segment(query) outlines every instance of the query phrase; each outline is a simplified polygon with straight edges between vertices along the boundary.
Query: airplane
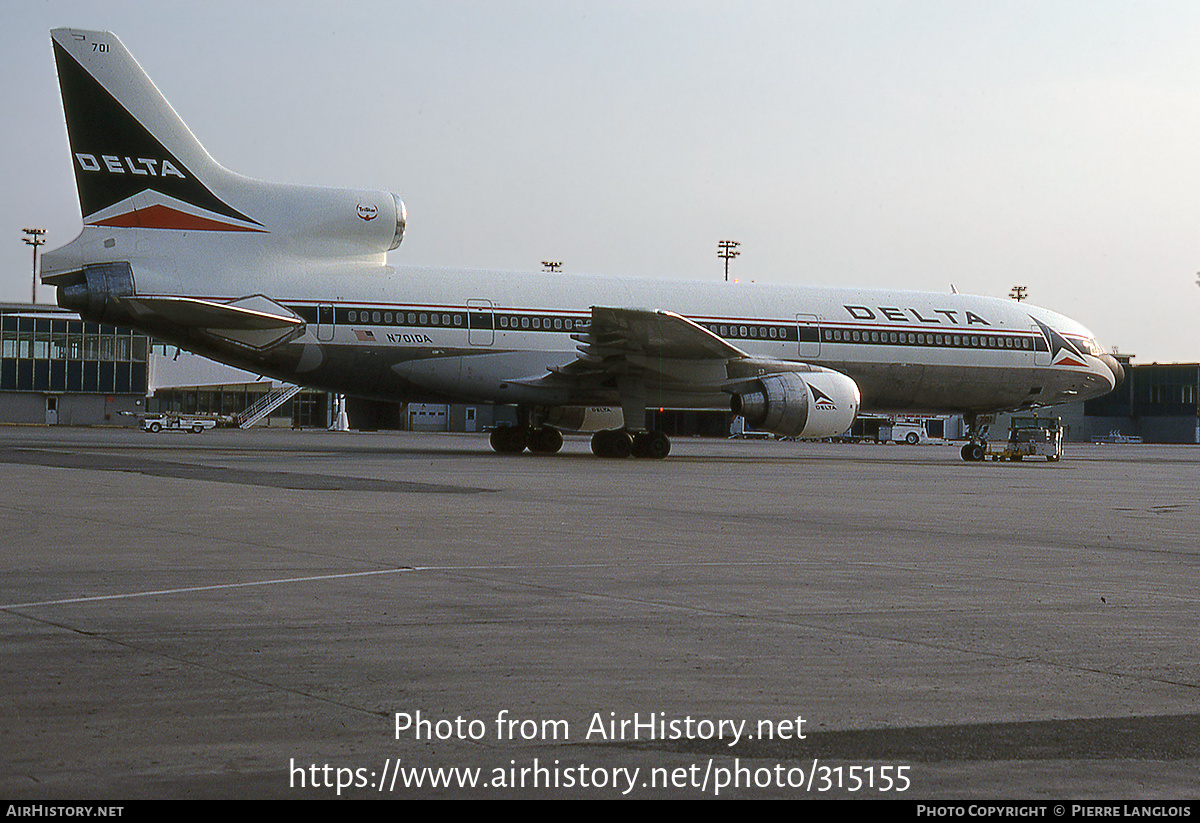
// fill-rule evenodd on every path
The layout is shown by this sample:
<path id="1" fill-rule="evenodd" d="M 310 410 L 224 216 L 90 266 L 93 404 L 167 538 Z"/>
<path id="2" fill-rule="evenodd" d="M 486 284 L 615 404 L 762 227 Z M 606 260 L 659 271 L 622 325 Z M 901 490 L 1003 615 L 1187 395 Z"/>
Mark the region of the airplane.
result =
<path id="1" fill-rule="evenodd" d="M 406 226 L 406 206 L 393 192 L 271 184 L 229 172 L 208 154 L 118 38 L 108 32 L 56 29 L 51 33 L 84 227 L 77 239 L 43 256 L 42 281 L 56 287 L 58 304 L 90 320 L 129 327 L 216 360 L 278 379 L 352 396 L 407 402 L 467 402 L 516 406 L 518 424 L 495 428 L 489 442 L 500 453 L 560 451 L 563 431 L 593 431 L 592 452 L 603 457 L 664 458 L 671 451 L 668 437 L 647 427 L 647 408 L 730 409 L 756 429 L 794 438 L 821 439 L 844 434 L 860 411 L 963 413 L 969 429 L 963 459 L 983 460 L 987 414 L 1097 397 L 1112 390 L 1124 378 L 1121 366 L 1084 326 L 1058 313 L 1007 299 L 962 294 L 679 281 L 392 266 L 385 255 L 400 246 Z M 598 431 L 595 422 L 604 406 L 617 410 Z"/>

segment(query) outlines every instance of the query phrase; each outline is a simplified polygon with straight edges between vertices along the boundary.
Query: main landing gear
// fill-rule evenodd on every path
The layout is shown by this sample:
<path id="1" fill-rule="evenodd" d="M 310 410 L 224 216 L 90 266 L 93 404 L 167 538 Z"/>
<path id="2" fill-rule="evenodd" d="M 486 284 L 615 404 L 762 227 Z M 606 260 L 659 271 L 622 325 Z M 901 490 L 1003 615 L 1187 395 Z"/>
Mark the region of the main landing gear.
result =
<path id="1" fill-rule="evenodd" d="M 614 458 L 625 458 L 631 456 L 650 459 L 662 459 L 669 455 L 670 449 L 670 442 L 668 437 L 660 432 L 649 432 L 643 431 L 632 433 L 623 429 L 598 431 L 593 436 L 591 446 L 592 451 L 596 456 Z"/>
<path id="2" fill-rule="evenodd" d="M 660 432 L 632 432 L 622 429 L 597 431 L 592 438 L 591 447 L 593 454 L 601 457 L 616 458 L 634 457 L 652 459 L 662 459 L 668 456 L 671 446 L 669 438 Z M 557 429 L 547 426 L 535 427 L 523 425 L 497 427 L 490 434 L 490 444 L 494 451 L 503 454 L 519 454 L 527 449 L 531 452 L 541 454 L 554 454 L 561 449 L 563 442 L 562 434 Z"/>
<path id="3" fill-rule="evenodd" d="M 596 431 L 591 440 L 591 449 L 594 455 L 609 458 L 627 458 L 664 459 L 671 451 L 670 439 L 663 433 L 644 430 L 645 408 L 644 392 L 633 391 L 633 398 L 622 409 L 623 427 Z M 558 453 L 563 444 L 563 436 L 557 428 L 545 424 L 549 417 L 546 408 L 518 405 L 516 409 L 517 425 L 501 425 L 491 432 L 490 443 L 494 451 L 504 454 L 519 454 L 527 449 L 533 453 L 548 454 Z"/>
<path id="4" fill-rule="evenodd" d="M 562 448 L 563 440 L 561 432 L 551 427 L 535 427 L 524 425 L 501 426 L 493 430 L 490 436 L 490 444 L 494 451 L 505 454 L 518 454 L 527 449 L 533 453 L 550 454 L 556 453 Z"/>

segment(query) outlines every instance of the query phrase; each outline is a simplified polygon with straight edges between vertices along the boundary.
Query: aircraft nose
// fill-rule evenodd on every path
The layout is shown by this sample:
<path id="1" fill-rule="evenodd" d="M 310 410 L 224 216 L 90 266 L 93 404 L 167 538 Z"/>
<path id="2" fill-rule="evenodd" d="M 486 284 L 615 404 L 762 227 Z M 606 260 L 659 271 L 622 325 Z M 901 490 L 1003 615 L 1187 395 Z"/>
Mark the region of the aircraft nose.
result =
<path id="1" fill-rule="evenodd" d="M 1125 372 L 1121 363 L 1114 357 L 1110 354 L 1104 354 L 1099 358 L 1109 368 L 1113 375 L 1114 382 L 1113 389 L 1121 385 L 1125 377 Z"/>

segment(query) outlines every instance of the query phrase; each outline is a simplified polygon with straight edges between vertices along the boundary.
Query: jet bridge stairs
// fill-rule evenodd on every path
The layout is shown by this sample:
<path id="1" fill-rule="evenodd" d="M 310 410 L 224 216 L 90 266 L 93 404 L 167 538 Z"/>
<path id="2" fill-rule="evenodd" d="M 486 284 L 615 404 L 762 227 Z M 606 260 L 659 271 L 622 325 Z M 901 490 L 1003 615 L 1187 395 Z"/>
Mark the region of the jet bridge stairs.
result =
<path id="1" fill-rule="evenodd" d="M 301 386 L 288 384 L 273 390 L 267 393 L 239 415 L 239 428 L 248 429 L 262 420 L 284 403 L 289 400 L 301 391 Z"/>

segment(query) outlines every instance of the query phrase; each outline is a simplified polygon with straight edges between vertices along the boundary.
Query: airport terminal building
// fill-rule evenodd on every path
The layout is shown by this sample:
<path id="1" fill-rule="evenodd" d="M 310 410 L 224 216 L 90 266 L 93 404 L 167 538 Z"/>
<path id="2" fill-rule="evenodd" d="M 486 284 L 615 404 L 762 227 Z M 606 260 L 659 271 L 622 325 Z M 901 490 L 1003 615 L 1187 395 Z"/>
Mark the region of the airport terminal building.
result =
<path id="1" fill-rule="evenodd" d="M 1127 379 L 1110 394 L 1083 403 L 1088 438 L 1114 433 L 1121 435 L 1139 437 L 1149 443 L 1200 443 L 1200 363 L 1174 364 L 1140 364 L 1126 369 Z"/>
<path id="2" fill-rule="evenodd" d="M 143 411 L 148 388 L 148 363 L 150 339 L 139 332 L 80 319 L 78 315 L 50 306 L 19 304 L 0 304 L 0 422 L 31 424 L 72 425 L 127 424 L 122 412 L 136 413 Z"/>
<path id="3" fill-rule="evenodd" d="M 0 423 L 62 425 L 136 425 L 140 413 L 164 411 L 224 415 L 239 413 L 279 385 L 273 381 L 164 345 L 139 332 L 80 319 L 78 315 L 50 305 L 0 304 Z M 262 422 L 267 425 L 327 427 L 332 406 L 327 393 L 304 389 Z"/>

